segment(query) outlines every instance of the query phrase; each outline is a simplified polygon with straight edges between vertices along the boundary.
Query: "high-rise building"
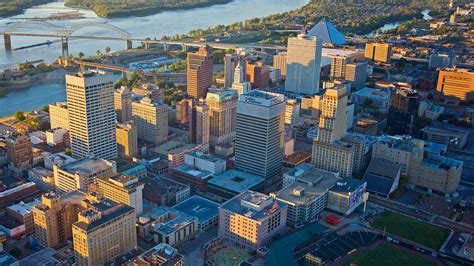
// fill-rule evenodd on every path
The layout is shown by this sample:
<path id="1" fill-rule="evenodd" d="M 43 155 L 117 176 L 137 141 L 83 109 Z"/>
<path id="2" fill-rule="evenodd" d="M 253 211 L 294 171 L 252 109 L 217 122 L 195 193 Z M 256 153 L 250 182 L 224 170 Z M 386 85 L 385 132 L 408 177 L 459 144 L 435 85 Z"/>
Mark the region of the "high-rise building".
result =
<path id="1" fill-rule="evenodd" d="M 224 57 L 224 87 L 229 89 L 232 85 L 234 81 L 234 75 L 235 69 L 240 60 L 240 55 L 226 54 Z"/>
<path id="2" fill-rule="evenodd" d="M 392 48 L 390 44 L 384 43 L 367 43 L 365 47 L 365 58 L 369 59 L 373 61 L 385 63 L 390 63 L 391 61 L 392 52 Z"/>
<path id="3" fill-rule="evenodd" d="M 254 90 L 240 96 L 237 106 L 236 131 L 235 152 L 235 167 L 240 170 L 266 178 L 272 177 L 280 172 L 282 164 L 284 136 L 284 123 L 285 103 L 283 95 Z"/>
<path id="4" fill-rule="evenodd" d="M 160 87 L 150 83 L 144 83 L 139 87 L 134 87 L 132 90 L 136 93 L 142 95 L 143 97 L 147 97 L 151 99 L 152 102 L 164 103 L 164 89 L 161 89 Z"/>
<path id="5" fill-rule="evenodd" d="M 93 183 L 95 178 L 97 178 L 110 172 L 116 172 L 116 166 L 114 162 L 96 158 L 83 158 L 85 159 L 78 160 L 71 163 L 60 166 L 54 165 L 53 168 L 56 188 L 59 193 L 64 193 L 79 190 L 86 191 L 89 189 L 89 185 Z"/>
<path id="6" fill-rule="evenodd" d="M 166 141 L 168 134 L 168 122 L 169 110 L 167 105 L 162 103 L 156 102 L 152 102 L 151 98 L 145 97 L 139 102 L 132 102 L 132 108 L 133 122 L 137 128 L 138 138 L 156 144 L 160 144 Z"/>
<path id="7" fill-rule="evenodd" d="M 406 134 L 411 135 L 413 134 L 414 125 L 414 121 L 418 114 L 420 99 L 417 91 L 410 89 L 406 89 L 398 88 L 391 98 L 391 101 L 387 118 L 387 129 L 390 134 L 397 135 L 402 135 Z"/>
<path id="8" fill-rule="evenodd" d="M 365 86 L 366 84 L 367 74 L 367 70 L 368 62 L 366 61 L 355 61 L 357 62 L 350 63 L 346 65 L 346 67 L 344 79 L 349 81 L 352 83 L 352 87 L 357 88 L 361 88 Z"/>
<path id="9" fill-rule="evenodd" d="M 238 96 L 237 92 L 234 90 L 228 89 L 210 88 L 206 98 L 206 103 L 209 108 L 210 139 L 210 144 L 215 145 L 224 144 L 232 142 L 235 140 L 235 123 L 237 106 Z"/>
<path id="10" fill-rule="evenodd" d="M 106 198 L 118 203 L 126 204 L 134 208 L 137 216 L 142 214 L 143 210 L 143 195 L 144 183 L 140 182 L 136 176 L 127 175 L 119 173 L 107 173 L 101 177 L 96 179 L 96 183 L 100 193 L 102 195 Z"/>
<path id="11" fill-rule="evenodd" d="M 474 72 L 467 69 L 460 69 L 456 68 L 454 69 L 446 69 L 439 71 L 437 86 L 436 90 L 445 96 L 454 97 L 462 101 L 468 102 L 474 100 Z"/>
<path id="12" fill-rule="evenodd" d="M 64 102 L 56 102 L 58 103 L 51 104 L 49 105 L 50 123 L 51 129 L 59 128 L 63 128 L 64 129 L 69 130 L 69 114 L 67 104 Z"/>
<path id="13" fill-rule="evenodd" d="M 132 106 L 131 108 L 132 100 L 132 94 L 131 90 L 127 87 L 125 86 L 121 86 L 121 87 L 115 90 L 114 93 L 114 105 L 116 114 L 116 118 L 119 123 L 123 123 L 132 119 Z"/>
<path id="14" fill-rule="evenodd" d="M 287 54 L 286 52 L 282 52 L 275 55 L 274 54 L 273 61 L 273 66 L 275 69 L 279 69 L 280 71 L 281 78 L 284 79 L 286 78 L 287 60 Z"/>
<path id="15" fill-rule="evenodd" d="M 313 95 L 319 92 L 320 75 L 321 67 L 322 42 L 317 37 L 302 35 L 298 35 L 298 37 L 288 39 L 287 66 L 286 73 L 285 90 L 291 93 L 298 94 Z"/>
<path id="16" fill-rule="evenodd" d="M 346 120 L 347 98 L 347 90 L 343 87 L 334 87 L 326 90 L 321 103 L 321 110 L 318 133 L 313 143 L 312 162 L 316 167 L 328 171 L 335 172 L 339 172 L 342 177 L 348 177 L 352 175 L 353 167 L 353 151 L 350 145 L 340 142 L 346 131 L 347 124 Z"/>
<path id="17" fill-rule="evenodd" d="M 300 115 L 301 108 L 300 104 L 297 100 L 293 99 L 291 99 L 286 101 L 285 110 L 285 124 L 290 125 L 292 125 L 299 119 Z"/>
<path id="18" fill-rule="evenodd" d="M 27 171 L 31 166 L 33 162 L 32 144 L 29 137 L 26 135 L 22 135 L 16 134 L 18 135 L 10 135 L 6 137 L 5 142 L 5 147 L 7 151 L 7 157 L 10 163 L 10 167 L 18 174 Z"/>
<path id="19" fill-rule="evenodd" d="M 176 105 L 176 121 L 182 124 L 187 124 L 189 120 L 188 121 L 189 108 L 191 99 L 181 99 Z"/>
<path id="20" fill-rule="evenodd" d="M 351 52 L 344 50 L 335 50 L 338 52 L 333 54 L 328 54 L 331 60 L 330 77 L 332 79 L 342 79 L 352 82 L 352 87 L 359 88 L 364 87 L 366 83 L 368 61 L 360 61 L 362 54 L 357 52 Z"/>
<path id="21" fill-rule="evenodd" d="M 264 89 L 268 87 L 269 86 L 270 76 L 268 71 L 267 68 L 262 61 L 258 61 L 254 63 L 247 62 L 246 67 L 246 76 L 248 81 L 250 82 L 252 89 Z"/>
<path id="22" fill-rule="evenodd" d="M 78 214 L 78 220 L 72 225 L 74 251 L 76 265 L 80 266 L 93 265 L 103 265 L 108 261 L 112 259 L 126 254 L 136 248 L 137 244 L 137 240 L 135 224 L 136 218 L 135 211 L 132 207 L 101 198 L 99 196 L 91 194 L 81 203 L 86 209 Z"/>
<path id="23" fill-rule="evenodd" d="M 269 243 L 274 236 L 286 228 L 287 218 L 287 204 L 270 197 L 267 195 L 248 190 L 224 203 L 219 207 L 218 234 L 220 238 L 224 238 L 237 244 L 238 245 L 253 249 L 257 249 Z"/>
<path id="24" fill-rule="evenodd" d="M 252 87 L 251 83 L 246 80 L 246 72 L 245 68 L 240 61 L 239 61 L 234 71 L 234 77 L 233 82 L 231 88 L 237 91 L 238 95 L 249 92 L 252 88 Z"/>
<path id="25" fill-rule="evenodd" d="M 122 124 L 117 124 L 116 134 L 118 157 L 131 159 L 138 156 L 138 135 L 137 128 L 131 120 L 127 122 Z"/>
<path id="26" fill-rule="evenodd" d="M 187 53 L 187 91 L 188 95 L 196 99 L 205 98 L 208 88 L 211 87 L 213 78 L 213 63 L 212 48 L 206 45 L 200 48 L 198 52 L 192 53 Z"/>
<path id="27" fill-rule="evenodd" d="M 41 203 L 33 207 L 33 216 L 35 231 L 35 237 L 42 246 L 56 248 L 66 244 L 66 242 L 72 238 L 72 225 L 77 219 L 77 215 L 79 211 L 81 201 L 83 197 L 81 193 L 77 191 L 61 196 L 53 192 L 48 192 L 41 197 Z"/>
<path id="28" fill-rule="evenodd" d="M 105 159 L 115 159 L 117 156 L 115 121 L 113 81 L 113 74 L 98 71 L 96 72 L 90 72 L 78 73 L 75 75 L 66 75 L 67 103 L 69 111 L 69 119 L 71 143 L 72 155 L 75 158 L 83 158 L 89 156 L 94 156 Z"/>
<path id="29" fill-rule="evenodd" d="M 209 110 L 209 108 L 205 102 L 197 101 L 195 100 L 190 107 L 189 112 L 189 127 L 188 138 L 189 142 L 202 145 L 202 151 L 206 152 L 209 150 L 210 136 Z"/>

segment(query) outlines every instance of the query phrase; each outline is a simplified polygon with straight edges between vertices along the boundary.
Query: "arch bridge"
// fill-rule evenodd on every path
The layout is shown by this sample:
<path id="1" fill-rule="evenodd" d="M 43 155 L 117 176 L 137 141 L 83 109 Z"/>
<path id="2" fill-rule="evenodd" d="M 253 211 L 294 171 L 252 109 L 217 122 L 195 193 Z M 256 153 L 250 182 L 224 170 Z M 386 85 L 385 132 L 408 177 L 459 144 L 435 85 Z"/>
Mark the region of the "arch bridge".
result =
<path id="1" fill-rule="evenodd" d="M 126 41 L 126 48 L 131 50 L 132 46 L 131 34 L 128 32 L 118 27 L 109 24 L 89 22 L 76 24 L 71 26 L 60 26 L 46 21 L 38 20 L 30 20 L 26 21 L 19 21 L 7 25 L 3 32 L 5 49 L 11 52 L 12 46 L 11 36 L 23 36 L 46 37 L 57 37 L 61 39 L 63 55 L 67 55 L 68 45 L 68 39 L 71 38 L 90 39 L 103 40 L 121 40 Z M 78 35 L 74 35 L 74 33 L 83 29 L 87 29 L 88 28 L 100 28 L 112 33 L 114 37 L 106 37 L 94 35 L 88 36 Z M 43 31 L 45 33 L 25 33 L 25 30 Z"/>

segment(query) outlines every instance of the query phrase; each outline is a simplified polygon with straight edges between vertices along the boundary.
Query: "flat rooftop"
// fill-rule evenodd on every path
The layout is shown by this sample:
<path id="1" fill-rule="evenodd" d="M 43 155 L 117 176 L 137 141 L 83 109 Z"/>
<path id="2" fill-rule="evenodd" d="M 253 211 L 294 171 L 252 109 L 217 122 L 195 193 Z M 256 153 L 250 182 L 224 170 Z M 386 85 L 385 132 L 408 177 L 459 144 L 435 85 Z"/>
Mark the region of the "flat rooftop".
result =
<path id="1" fill-rule="evenodd" d="M 185 141 L 171 140 L 170 140 L 154 148 L 153 151 L 161 155 L 162 156 L 168 156 L 168 154 L 174 154 L 182 152 L 186 150 L 190 150 L 195 148 L 197 145 Z"/>
<path id="2" fill-rule="evenodd" d="M 0 265 L 3 266 L 13 265 L 18 262 L 14 257 L 5 252 L 0 252 Z M 29 265 L 33 265 L 35 264 L 31 264 Z M 37 261 L 34 262 L 37 263 Z M 20 265 L 22 265 L 21 263 Z"/>
<path id="3" fill-rule="evenodd" d="M 272 215 L 276 211 L 288 205 L 269 196 L 258 192 L 248 190 L 222 204 L 220 208 L 230 212 L 244 216 L 253 220 L 261 220 L 266 218 Z"/>
<path id="4" fill-rule="evenodd" d="M 423 143 L 423 150 L 428 152 L 434 154 L 440 155 L 445 153 L 447 149 L 447 145 L 427 141 L 416 139 L 409 136 L 393 136 L 383 135 L 378 138 L 378 142 L 384 144 L 388 145 L 392 148 L 410 152 L 415 148 L 415 142 Z"/>
<path id="5" fill-rule="evenodd" d="M 202 152 L 191 152 L 187 154 L 187 156 L 191 156 L 197 158 L 212 162 L 224 162 L 225 164 L 225 160 L 212 154 L 206 154 Z"/>
<path id="6" fill-rule="evenodd" d="M 212 219 L 218 215 L 219 204 L 210 200 L 204 198 L 196 195 L 195 195 L 190 198 L 185 200 L 178 204 L 172 207 L 172 208 L 188 214 L 196 217 L 199 219 L 199 223 L 204 223 Z"/>
<path id="7" fill-rule="evenodd" d="M 208 179 L 208 184 L 238 193 L 244 192 L 257 186 L 262 183 L 265 179 L 261 177 L 248 173 L 234 169 L 232 169 L 215 176 L 209 180 Z"/>
<path id="8" fill-rule="evenodd" d="M 336 178 L 339 176 L 337 174 L 317 168 L 313 165 L 308 163 L 304 163 L 291 169 L 284 174 L 285 176 L 289 176 L 294 178 L 297 180 L 301 180 L 308 183 L 314 183 L 318 181 L 316 180 L 323 179 L 331 179 Z"/>
<path id="9" fill-rule="evenodd" d="M 308 197 L 313 197 L 318 198 L 322 196 L 328 192 L 340 179 L 334 175 L 335 176 L 329 177 L 323 177 L 316 175 L 311 176 L 307 175 L 306 178 L 298 179 L 295 182 L 276 193 L 277 198 L 288 202 L 292 202 L 296 203 L 301 204 L 305 203 Z"/>
<path id="10" fill-rule="evenodd" d="M 194 166 L 186 164 L 182 164 L 178 166 L 173 170 L 178 171 L 192 176 L 195 178 L 203 180 L 210 178 L 212 175 L 212 173 L 208 171 L 202 170 L 200 170 Z"/>
<path id="11" fill-rule="evenodd" d="M 102 213 L 102 217 L 99 219 L 90 223 L 87 223 L 79 221 L 74 223 L 74 225 L 83 230 L 87 231 L 92 230 L 104 224 L 130 212 L 134 212 L 134 208 L 130 206 L 122 204 L 118 204 L 114 202 L 107 199 L 103 199 L 98 202 L 89 202 L 93 207 L 95 209 L 89 209 L 82 212 L 79 215 L 91 216 L 96 214 L 98 211 Z"/>
<path id="12" fill-rule="evenodd" d="M 357 96 L 374 98 L 378 99 L 389 100 L 391 96 L 389 91 L 387 91 L 380 89 L 375 89 L 366 87 L 366 88 L 361 89 L 352 93 L 353 94 L 357 95 Z"/>
<path id="13" fill-rule="evenodd" d="M 194 221 L 198 218 L 181 211 L 165 206 L 161 206 L 156 208 L 149 211 L 146 215 L 156 220 L 159 217 L 168 216 L 168 219 L 159 223 L 154 229 L 154 231 L 163 235 L 168 235 L 186 226 Z"/>
<path id="14" fill-rule="evenodd" d="M 353 192 L 363 185 L 366 181 L 361 180 L 353 178 L 345 178 L 335 183 L 336 184 L 329 190 L 336 193 L 345 194 L 351 193 Z"/>
<path id="15" fill-rule="evenodd" d="M 60 169 L 61 170 L 71 174 L 88 175 L 92 175 L 98 172 L 102 172 L 103 171 L 111 168 L 111 166 L 107 164 L 105 160 L 101 159 L 91 158 L 83 158 L 85 159 L 78 160 L 74 162 L 61 166 Z"/>
<path id="16" fill-rule="evenodd" d="M 462 135 L 467 137 L 468 133 L 468 132 L 463 130 L 452 128 L 444 127 L 442 128 L 430 126 L 427 126 L 421 130 L 424 132 L 435 134 L 443 134 L 458 135 Z"/>

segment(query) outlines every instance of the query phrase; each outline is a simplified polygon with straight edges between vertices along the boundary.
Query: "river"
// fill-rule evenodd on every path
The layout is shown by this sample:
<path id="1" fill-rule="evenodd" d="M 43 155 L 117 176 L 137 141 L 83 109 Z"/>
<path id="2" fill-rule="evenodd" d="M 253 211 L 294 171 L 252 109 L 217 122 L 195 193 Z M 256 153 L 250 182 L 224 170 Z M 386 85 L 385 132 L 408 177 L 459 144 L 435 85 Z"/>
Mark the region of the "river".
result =
<path id="1" fill-rule="evenodd" d="M 298 8 L 309 2 L 309 0 L 236 0 L 227 4 L 186 10 L 168 11 L 144 17 L 110 18 L 99 18 L 92 11 L 80 10 L 86 18 L 78 20 L 60 21 L 50 21 L 55 24 L 65 26 L 89 22 L 108 23 L 128 31 L 133 37 L 142 38 L 160 38 L 165 35 L 169 36 L 186 33 L 193 29 L 206 28 L 222 24 L 229 24 L 233 22 L 246 20 L 256 17 L 263 17 L 273 14 L 287 11 Z M 42 84 L 9 93 L 6 97 L 0 98 L 0 117 L 14 114 L 17 109 L 28 110 L 39 108 L 53 102 L 65 100 L 65 88 L 63 84 Z M 3 38 L 0 38 L 0 70 L 11 67 L 22 62 L 42 59 L 46 62 L 51 62 L 61 55 L 60 43 L 55 42 L 48 47 L 38 47 L 6 53 L 4 47 Z M 8 24 L 23 18 L 47 17 L 51 14 L 77 10 L 65 7 L 63 1 L 60 1 L 27 9 L 24 14 L 8 18 L 0 18 L 0 32 Z M 102 50 L 109 45 L 112 50 L 121 50 L 125 49 L 125 43 L 109 41 L 69 40 L 69 52 L 75 55 L 81 51 L 88 55 L 95 55 L 96 50 Z M 12 37 L 13 48 L 47 41 L 47 38 Z M 88 28 L 76 32 L 76 34 L 86 34 L 110 36 L 111 34 L 99 28 Z M 38 30 L 27 30 L 24 32 L 35 32 Z"/>
<path id="2" fill-rule="evenodd" d="M 374 37 L 379 35 L 378 32 L 380 30 L 383 32 L 397 28 L 403 21 L 399 21 L 399 22 L 388 23 L 384 25 L 378 29 L 370 33 L 365 35 L 365 37 Z M 430 9 L 426 9 L 421 12 L 422 16 L 423 14 L 423 19 L 426 20 L 432 20 L 432 17 L 428 14 L 432 11 Z"/>

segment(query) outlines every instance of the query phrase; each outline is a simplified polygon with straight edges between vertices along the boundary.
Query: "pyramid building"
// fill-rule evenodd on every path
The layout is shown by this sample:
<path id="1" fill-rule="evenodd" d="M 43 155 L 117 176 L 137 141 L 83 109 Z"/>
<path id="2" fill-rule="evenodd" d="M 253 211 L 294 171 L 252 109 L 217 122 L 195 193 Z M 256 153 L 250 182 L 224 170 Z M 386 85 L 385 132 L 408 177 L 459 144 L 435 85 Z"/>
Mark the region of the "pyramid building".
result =
<path id="1" fill-rule="evenodd" d="M 322 40 L 323 44 L 330 44 L 337 45 L 344 44 L 346 41 L 345 37 L 341 34 L 331 22 L 325 18 L 321 19 L 316 25 L 307 32 L 307 35 L 312 36 L 316 36 L 317 38 Z"/>

